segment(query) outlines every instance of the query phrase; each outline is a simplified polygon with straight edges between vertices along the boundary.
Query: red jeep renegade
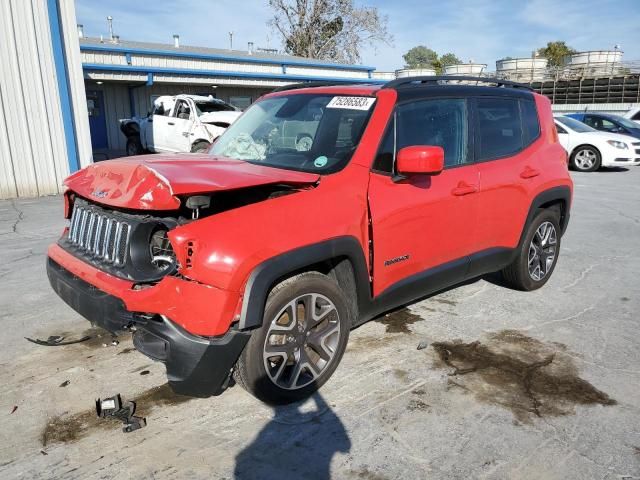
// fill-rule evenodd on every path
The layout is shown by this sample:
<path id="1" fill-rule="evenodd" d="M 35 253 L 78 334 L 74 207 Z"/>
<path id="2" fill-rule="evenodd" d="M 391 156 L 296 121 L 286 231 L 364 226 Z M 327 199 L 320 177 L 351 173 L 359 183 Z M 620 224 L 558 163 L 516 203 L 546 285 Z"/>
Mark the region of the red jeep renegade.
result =
<path id="1" fill-rule="evenodd" d="M 561 238 L 569 219 L 572 191 L 565 153 L 558 140 L 548 99 L 516 84 L 484 77 L 471 86 L 469 77 L 416 77 L 392 81 L 386 85 L 290 86 L 262 97 L 216 141 L 208 154 L 161 154 L 95 163 L 66 179 L 65 216 L 71 221 L 59 241 L 48 250 L 48 275 L 54 291 L 89 321 L 111 331 L 132 329 L 134 345 L 143 354 L 165 363 L 169 382 L 177 393 L 203 397 L 221 393 L 233 378 L 257 397 L 272 404 L 299 400 L 320 387 L 334 372 L 345 350 L 350 329 L 378 315 L 460 282 L 500 270 L 509 284 L 520 290 L 534 290 L 546 284 L 557 262 Z"/>

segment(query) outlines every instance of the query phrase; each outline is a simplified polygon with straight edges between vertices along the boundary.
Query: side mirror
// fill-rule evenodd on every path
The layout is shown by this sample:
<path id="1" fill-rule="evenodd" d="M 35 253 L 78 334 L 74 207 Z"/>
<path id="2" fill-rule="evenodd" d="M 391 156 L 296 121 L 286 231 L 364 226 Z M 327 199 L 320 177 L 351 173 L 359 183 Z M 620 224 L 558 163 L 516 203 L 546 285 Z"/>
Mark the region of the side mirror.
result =
<path id="1" fill-rule="evenodd" d="M 398 152 L 396 162 L 396 170 L 399 175 L 406 176 L 415 174 L 438 175 L 444 168 L 444 150 L 439 146 L 431 146 L 420 145 L 416 146 L 411 146 L 403 148 Z"/>

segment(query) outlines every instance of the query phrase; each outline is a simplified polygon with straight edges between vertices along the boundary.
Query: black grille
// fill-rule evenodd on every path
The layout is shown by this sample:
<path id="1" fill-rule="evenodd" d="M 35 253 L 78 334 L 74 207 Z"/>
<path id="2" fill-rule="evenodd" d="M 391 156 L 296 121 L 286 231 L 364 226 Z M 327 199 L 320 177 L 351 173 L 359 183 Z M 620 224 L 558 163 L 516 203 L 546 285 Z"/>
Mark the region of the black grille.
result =
<path id="1" fill-rule="evenodd" d="M 178 225 L 178 221 L 173 217 L 155 217 L 146 212 L 136 213 L 109 209 L 80 198 L 75 199 L 68 233 L 59 240 L 59 245 L 73 255 L 92 265 L 117 277 L 140 282 L 154 282 L 176 271 L 177 265 L 167 233 Z M 163 247 L 166 251 L 151 253 L 155 242 L 151 239 L 158 232 L 162 233 Z"/>
<path id="2" fill-rule="evenodd" d="M 99 207 L 77 199 L 74 206 L 67 242 L 85 256 L 89 256 L 102 263 L 118 266 L 122 266 L 125 262 L 131 227 L 125 220 L 116 217 L 111 213 Z"/>

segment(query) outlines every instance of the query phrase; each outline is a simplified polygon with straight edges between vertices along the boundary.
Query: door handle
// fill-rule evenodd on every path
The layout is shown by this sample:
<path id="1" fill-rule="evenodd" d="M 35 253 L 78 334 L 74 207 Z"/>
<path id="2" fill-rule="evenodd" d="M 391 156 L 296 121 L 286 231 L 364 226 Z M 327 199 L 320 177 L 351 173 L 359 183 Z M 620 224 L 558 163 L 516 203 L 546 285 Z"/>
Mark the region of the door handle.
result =
<path id="1" fill-rule="evenodd" d="M 185 137 L 188 137 L 189 136 L 189 132 L 187 131 L 183 132 L 182 131 L 182 135 Z"/>
<path id="2" fill-rule="evenodd" d="M 526 166 L 524 170 L 521 172 L 520 177 L 524 179 L 532 178 L 537 176 L 540 175 L 540 171 L 536 169 L 534 169 L 528 166 Z"/>
<path id="3" fill-rule="evenodd" d="M 475 193 L 479 190 L 476 185 L 471 185 L 463 181 L 459 182 L 457 187 L 453 189 L 451 193 L 456 196 L 462 196 Z"/>
<path id="4" fill-rule="evenodd" d="M 168 122 L 168 125 L 175 125 L 175 123 L 173 122 Z"/>

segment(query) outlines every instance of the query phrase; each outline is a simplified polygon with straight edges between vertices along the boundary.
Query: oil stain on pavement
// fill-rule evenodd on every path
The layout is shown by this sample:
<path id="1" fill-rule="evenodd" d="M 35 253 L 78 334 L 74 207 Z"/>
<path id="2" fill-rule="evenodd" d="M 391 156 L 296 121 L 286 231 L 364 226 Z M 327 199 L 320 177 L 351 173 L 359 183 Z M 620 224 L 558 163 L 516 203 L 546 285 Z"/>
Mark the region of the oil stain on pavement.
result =
<path id="1" fill-rule="evenodd" d="M 565 353 L 566 346 L 555 343 L 545 343 L 512 330 L 506 330 L 489 335 L 487 341 L 466 343 L 459 341 L 432 343 L 437 355 L 436 366 L 453 369 L 448 383 L 471 393 L 480 401 L 510 409 L 520 422 L 529 423 L 536 417 L 568 415 L 574 413 L 576 405 L 616 405 L 616 401 L 580 377 L 571 357 Z"/>
<path id="2" fill-rule="evenodd" d="M 378 318 L 376 321 L 386 326 L 386 333 L 412 333 L 408 326 L 423 319 L 421 317 L 409 311 L 407 308 L 403 308 L 394 312 L 390 313 Z"/>
<path id="3" fill-rule="evenodd" d="M 62 415 L 51 418 L 41 433 L 41 442 L 43 447 L 55 443 L 67 443 L 76 441 L 98 430 L 121 430 L 122 424 L 114 419 L 101 419 L 97 417 L 95 409 L 91 409 L 71 415 Z M 132 400 L 136 403 L 136 415 L 143 416 L 148 415 L 156 408 L 165 406 L 180 405 L 194 398 L 175 394 L 167 383 L 147 390 Z"/>

